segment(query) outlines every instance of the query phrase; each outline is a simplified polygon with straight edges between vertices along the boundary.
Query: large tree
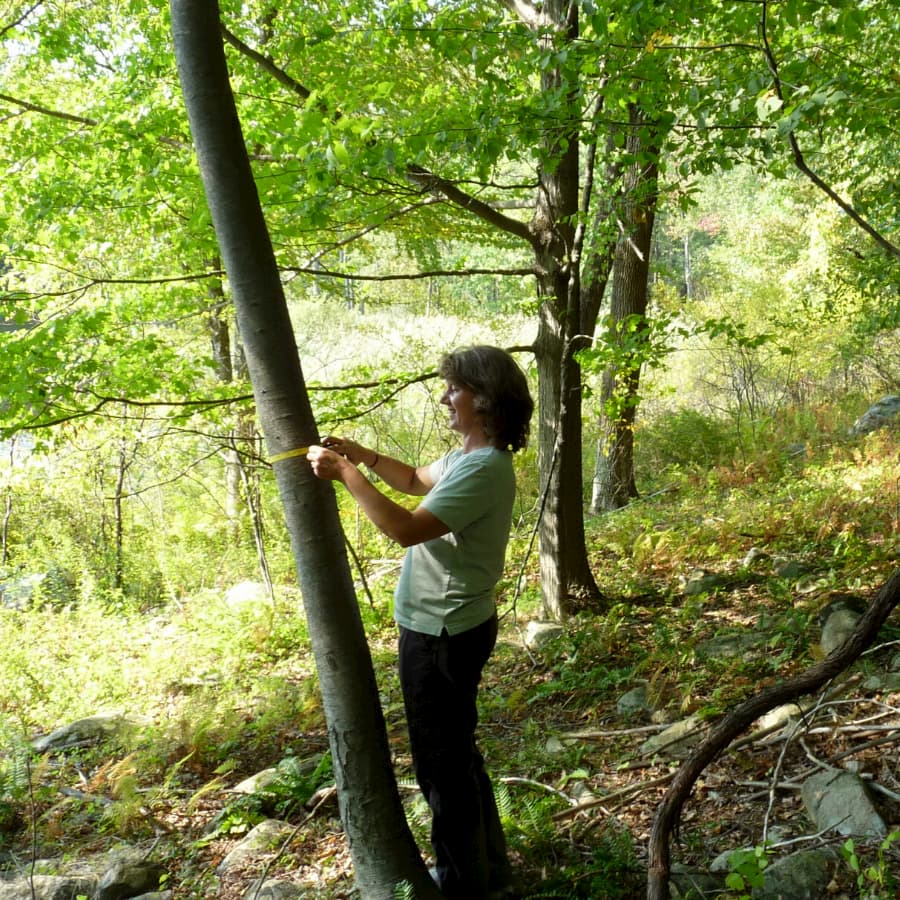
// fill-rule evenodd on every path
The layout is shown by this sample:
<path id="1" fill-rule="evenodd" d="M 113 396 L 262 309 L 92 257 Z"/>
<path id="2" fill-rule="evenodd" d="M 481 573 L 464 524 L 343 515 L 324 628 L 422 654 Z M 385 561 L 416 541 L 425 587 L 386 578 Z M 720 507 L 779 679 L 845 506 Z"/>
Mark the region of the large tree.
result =
<path id="1" fill-rule="evenodd" d="M 841 194 L 882 232 L 889 232 L 896 215 L 888 180 L 895 89 L 878 50 L 896 38 L 897 16 L 886 5 L 862 13 L 853 3 L 818 4 L 809 0 L 688 7 L 676 4 L 480 3 L 323 3 L 296 15 L 291 7 L 225 0 L 223 13 L 229 60 L 259 190 L 263 193 L 282 272 L 320 280 L 355 273 L 339 270 L 347 247 L 378 264 L 380 278 L 392 275 L 376 232 L 389 236 L 408 258 L 433 261 L 437 269 L 416 274 L 443 277 L 439 244 L 464 235 L 473 242 L 491 242 L 507 257 L 502 276 L 533 274 L 537 290 L 535 351 L 539 370 L 541 477 L 546 499 L 541 538 L 545 607 L 558 616 L 598 597 L 584 546 L 580 350 L 592 340 L 616 245 L 632 239 L 626 172 L 662 163 L 670 182 L 745 159 L 785 171 L 801 161 L 826 186 L 851 175 Z M 196 305 L 195 279 L 218 278 L 206 209 L 186 198 L 181 186 L 194 177 L 172 88 L 163 17 L 153 4 L 67 3 L 64 17 L 49 4 L 15 6 L 0 30 L 11 51 L 0 63 L 3 161 L 13 177 L 4 181 L 0 220 L 12 280 L 2 313 L 40 322 L 39 327 L 10 341 L 7 412 L 16 427 L 50 422 L 102 408 L 113 399 L 186 399 L 214 368 L 207 355 L 184 353 L 176 343 Z M 637 109 L 655 133 L 636 129 L 643 146 L 636 159 L 627 144 L 629 111 Z M 623 466 L 610 493 L 620 498 L 632 492 L 633 471 Z M 637 393 L 624 406 L 636 410 Z"/>
<path id="2" fill-rule="evenodd" d="M 217 0 L 171 0 L 172 26 L 179 71 L 205 191 L 236 309 L 260 421 L 272 457 L 296 561 L 327 722 L 342 817 L 362 897 L 383 900 L 393 897 L 398 884 L 406 880 L 420 898 L 439 897 L 412 839 L 396 787 L 375 678 L 346 557 L 333 486 L 316 479 L 299 448 L 316 440 L 317 432 L 293 338 L 288 309 L 230 89 L 224 53 L 220 39 Z"/>

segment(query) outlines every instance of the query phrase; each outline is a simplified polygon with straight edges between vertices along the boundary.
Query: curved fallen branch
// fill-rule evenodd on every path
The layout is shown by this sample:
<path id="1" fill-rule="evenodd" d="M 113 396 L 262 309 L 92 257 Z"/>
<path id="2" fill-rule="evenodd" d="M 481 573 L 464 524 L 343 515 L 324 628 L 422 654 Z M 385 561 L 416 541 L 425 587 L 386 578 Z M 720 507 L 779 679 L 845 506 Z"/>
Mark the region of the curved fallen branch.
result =
<path id="1" fill-rule="evenodd" d="M 670 871 L 669 836 L 678 823 L 681 810 L 694 785 L 706 767 L 740 734 L 755 720 L 772 709 L 820 689 L 830 680 L 850 666 L 875 639 L 885 621 L 900 600 L 900 569 L 897 569 L 880 590 L 846 642 L 823 661 L 787 681 L 766 689 L 742 703 L 717 724 L 678 769 L 656 813 L 650 837 L 647 900 L 668 900 Z"/>

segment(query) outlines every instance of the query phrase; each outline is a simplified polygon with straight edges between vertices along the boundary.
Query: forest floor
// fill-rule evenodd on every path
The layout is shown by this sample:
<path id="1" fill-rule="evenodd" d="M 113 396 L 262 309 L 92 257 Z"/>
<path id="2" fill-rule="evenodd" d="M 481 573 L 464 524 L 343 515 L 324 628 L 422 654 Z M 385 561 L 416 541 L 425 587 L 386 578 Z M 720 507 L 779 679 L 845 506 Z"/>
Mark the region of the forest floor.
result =
<path id="1" fill-rule="evenodd" d="M 678 765 L 678 760 L 644 757 L 640 745 L 660 729 L 646 713 L 628 718 L 617 711 L 617 700 L 636 683 L 647 683 L 654 705 L 668 722 L 704 710 L 714 715 L 778 677 L 798 671 L 805 664 L 768 635 L 765 666 L 757 657 L 699 664 L 696 650 L 702 637 L 721 632 L 727 622 L 736 629 L 755 629 L 769 600 L 756 584 L 691 600 L 659 602 L 648 596 L 598 620 L 584 616 L 541 651 L 526 650 L 523 639 L 524 616 L 503 618 L 499 643 L 482 683 L 479 738 L 499 794 L 512 855 L 525 898 L 638 898 L 646 895 L 647 846 L 654 814 Z M 837 898 L 895 896 L 889 888 L 879 894 L 875 879 L 900 878 L 900 860 L 893 848 L 880 852 L 877 843 L 855 843 L 862 876 L 839 853 L 846 839 L 833 834 L 815 835 L 799 796 L 803 778 L 831 759 L 850 761 L 894 796 L 880 796 L 881 809 L 891 827 L 900 828 L 900 754 L 894 728 L 900 727 L 900 695 L 866 691 L 861 682 L 897 651 L 892 640 L 834 684 L 827 703 L 790 742 L 769 738 L 724 754 L 707 769 L 685 807 L 672 849 L 672 862 L 705 870 L 721 852 L 762 846 L 764 833 L 777 843 L 771 858 L 800 847 L 829 846 L 838 851 L 828 895 Z M 305 888 L 308 897 L 353 898 L 353 872 L 333 793 L 326 788 L 284 816 L 294 828 L 275 851 L 254 855 L 219 879 L 216 868 L 262 814 L 237 801 L 229 787 L 284 758 L 285 750 L 310 759 L 327 752 L 325 728 L 299 729 L 286 721 L 268 753 L 259 747 L 230 747 L 227 776 L 213 765 L 216 755 L 198 753 L 169 767 L 170 788 L 130 815 L 131 843 L 152 849 L 167 868 L 174 897 L 244 898 L 257 878 L 277 878 Z M 413 785 L 402 710 L 393 663 L 393 629 L 387 624 L 370 635 L 396 771 L 414 834 L 426 855 L 428 814 Z M 82 807 L 80 834 L 71 810 L 54 816 L 51 805 L 41 813 L 40 824 L 74 855 L 114 846 L 120 836 L 96 828 L 96 805 Z M 86 796 L 119 795 L 128 758 L 88 762 L 74 754 L 55 764 L 77 770 Z M 661 628 L 669 629 L 670 653 L 649 659 L 642 650 Z M 808 616 L 804 631 L 789 635 L 791 649 L 816 637 Z M 32 836 L 27 828 L 20 831 L 18 854 L 27 854 Z M 869 870 L 867 894 L 856 883 Z M 295 671 L 299 691 L 308 672 Z M 744 897 L 740 891 L 713 896 Z"/>

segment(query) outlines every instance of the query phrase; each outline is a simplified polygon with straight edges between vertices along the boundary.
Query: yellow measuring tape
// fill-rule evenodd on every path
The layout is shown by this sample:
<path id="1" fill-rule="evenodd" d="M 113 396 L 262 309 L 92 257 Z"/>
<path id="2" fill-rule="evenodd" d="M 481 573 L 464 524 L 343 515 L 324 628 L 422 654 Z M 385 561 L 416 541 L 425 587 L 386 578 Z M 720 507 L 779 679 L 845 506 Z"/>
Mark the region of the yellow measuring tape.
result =
<path id="1" fill-rule="evenodd" d="M 274 456 L 269 457 L 269 462 L 274 463 L 283 460 L 296 457 L 306 456 L 309 450 L 309 446 L 305 446 L 273 455 Z"/>

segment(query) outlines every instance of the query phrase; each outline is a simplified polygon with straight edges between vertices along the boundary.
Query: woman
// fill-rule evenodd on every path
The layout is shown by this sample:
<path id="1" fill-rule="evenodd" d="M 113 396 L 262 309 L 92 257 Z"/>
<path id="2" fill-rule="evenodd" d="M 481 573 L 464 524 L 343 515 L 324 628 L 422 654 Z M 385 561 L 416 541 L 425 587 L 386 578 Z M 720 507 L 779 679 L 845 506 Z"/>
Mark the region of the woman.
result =
<path id="1" fill-rule="evenodd" d="M 533 403 L 524 374 L 509 354 L 497 347 L 477 346 L 448 353 L 438 369 L 446 384 L 441 403 L 448 408 L 450 428 L 461 435 L 463 445 L 430 465 L 414 467 L 346 439 L 330 438 L 309 450 L 308 458 L 317 477 L 342 481 L 375 526 L 407 549 L 395 594 L 395 618 L 399 627 L 399 667 L 416 778 L 432 812 L 433 876 L 446 897 L 467 900 L 510 896 L 512 876 L 491 784 L 475 741 L 477 689 L 483 668 L 495 645 L 498 628 L 494 591 L 502 573 L 515 493 L 512 453 L 526 446 Z M 379 491 L 356 467 L 363 463 L 394 489 L 425 498 L 413 511 L 399 505 Z"/>

